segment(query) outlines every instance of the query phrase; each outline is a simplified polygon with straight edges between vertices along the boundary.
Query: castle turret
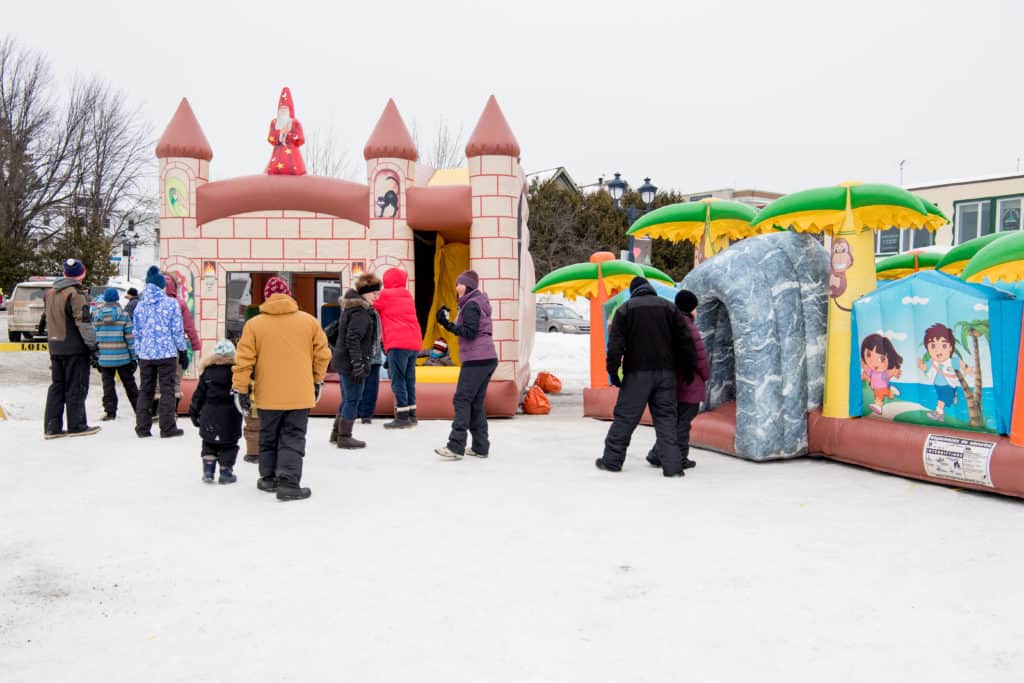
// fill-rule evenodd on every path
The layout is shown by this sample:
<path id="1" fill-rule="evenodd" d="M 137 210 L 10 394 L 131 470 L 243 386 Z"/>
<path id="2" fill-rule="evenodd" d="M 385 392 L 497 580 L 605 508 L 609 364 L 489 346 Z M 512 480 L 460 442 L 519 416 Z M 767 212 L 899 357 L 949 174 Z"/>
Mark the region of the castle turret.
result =
<path id="1" fill-rule="evenodd" d="M 199 265 L 192 260 L 200 237 L 200 230 L 196 220 L 197 188 L 209 181 L 209 165 L 213 155 L 212 149 L 187 100 L 183 98 L 161 137 L 155 151 L 159 160 L 160 208 L 160 264 L 163 271 L 174 274 L 179 285 L 179 296 L 188 303 L 197 322 L 202 318 L 201 311 L 209 307 L 214 313 L 198 327 L 204 344 L 213 344 L 217 341 L 216 314 L 218 301 L 214 293 L 209 300 L 200 300 L 195 286 L 199 276 Z"/>
<path id="2" fill-rule="evenodd" d="M 523 181 L 520 170 L 520 147 L 493 94 L 488 100 L 481 116 L 466 145 L 466 153 L 472 190 L 472 225 L 470 233 L 470 263 L 480 276 L 482 288 L 492 300 L 493 320 L 493 337 L 499 353 L 499 366 L 494 376 L 494 380 L 515 380 L 518 374 L 529 371 L 528 359 L 520 358 L 520 343 L 525 333 L 520 327 L 520 268 L 523 237 L 526 232 Z M 531 315 L 529 325 L 534 325 Z"/>
<path id="3" fill-rule="evenodd" d="M 399 265 L 405 269 L 409 276 L 410 290 L 415 291 L 415 279 L 413 234 L 407 223 L 406 189 L 415 182 L 415 171 L 418 154 L 412 138 L 393 100 L 389 99 L 381 116 L 364 148 L 364 157 L 367 162 L 367 177 L 370 190 L 368 231 L 364 255 L 350 253 L 351 258 L 366 257 L 368 270 L 383 271 L 388 266 Z"/>

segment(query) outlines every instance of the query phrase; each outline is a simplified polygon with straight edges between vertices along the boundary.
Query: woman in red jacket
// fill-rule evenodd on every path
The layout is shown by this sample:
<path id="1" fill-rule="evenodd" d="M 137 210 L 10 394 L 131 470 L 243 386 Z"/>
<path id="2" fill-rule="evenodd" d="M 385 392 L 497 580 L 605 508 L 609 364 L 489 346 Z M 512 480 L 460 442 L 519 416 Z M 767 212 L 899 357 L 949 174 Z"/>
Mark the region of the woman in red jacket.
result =
<path id="1" fill-rule="evenodd" d="M 402 428 L 414 426 L 416 422 L 415 372 L 417 356 L 422 344 L 422 335 L 417 317 L 414 298 L 406 287 L 407 275 L 405 271 L 396 267 L 385 272 L 383 278 L 383 288 L 374 304 L 381 321 L 383 346 L 387 356 L 388 368 L 392 391 L 395 397 L 396 415 L 393 421 L 385 424 L 385 428 Z"/>

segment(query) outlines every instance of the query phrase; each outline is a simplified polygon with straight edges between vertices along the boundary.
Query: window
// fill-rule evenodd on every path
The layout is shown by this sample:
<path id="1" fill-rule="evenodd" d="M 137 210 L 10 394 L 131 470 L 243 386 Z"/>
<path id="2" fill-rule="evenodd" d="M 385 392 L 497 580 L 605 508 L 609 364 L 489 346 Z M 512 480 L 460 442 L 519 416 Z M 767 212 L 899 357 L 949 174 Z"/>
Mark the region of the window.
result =
<path id="1" fill-rule="evenodd" d="M 992 233 L 994 228 L 990 219 L 990 201 L 979 201 L 977 202 L 966 202 L 957 204 L 955 213 L 957 244 L 962 243 L 981 236 Z"/>
<path id="2" fill-rule="evenodd" d="M 1000 199 L 997 203 L 997 231 L 1021 230 L 1021 207 L 1022 199 L 1019 197 L 1007 199 Z"/>
<path id="3" fill-rule="evenodd" d="M 900 228 L 888 228 L 890 229 L 876 231 L 875 238 L 875 251 L 876 255 L 887 255 L 899 253 L 901 240 L 900 232 Z"/>
<path id="4" fill-rule="evenodd" d="M 909 251 L 920 248 L 927 247 L 932 245 L 933 234 L 928 229 L 908 229 L 902 231 L 901 237 L 902 239 L 902 247 L 901 251 Z"/>

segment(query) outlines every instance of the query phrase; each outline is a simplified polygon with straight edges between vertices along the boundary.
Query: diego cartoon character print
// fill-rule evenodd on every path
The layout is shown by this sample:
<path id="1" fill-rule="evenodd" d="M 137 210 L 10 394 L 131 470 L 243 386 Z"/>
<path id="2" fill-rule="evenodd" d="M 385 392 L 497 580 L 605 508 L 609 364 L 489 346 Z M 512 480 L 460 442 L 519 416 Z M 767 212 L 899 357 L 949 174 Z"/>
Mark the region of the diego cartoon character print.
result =
<path id="1" fill-rule="evenodd" d="M 918 367 L 934 386 L 936 393 L 936 408 L 926 414 L 928 418 L 940 422 L 945 420 L 945 407 L 955 404 L 957 397 L 956 389 L 963 375 L 973 375 L 973 369 L 964 366 L 956 355 L 956 345 L 954 333 L 949 327 L 941 323 L 936 323 L 927 328 L 923 341 L 928 354 L 917 361 Z"/>

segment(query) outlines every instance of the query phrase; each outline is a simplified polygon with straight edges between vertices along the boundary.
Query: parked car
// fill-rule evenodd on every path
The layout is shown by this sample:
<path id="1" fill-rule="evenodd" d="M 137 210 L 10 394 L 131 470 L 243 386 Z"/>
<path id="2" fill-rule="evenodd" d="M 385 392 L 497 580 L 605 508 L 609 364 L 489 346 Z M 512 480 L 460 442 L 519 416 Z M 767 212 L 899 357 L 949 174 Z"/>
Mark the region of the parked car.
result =
<path id="1" fill-rule="evenodd" d="M 588 334 L 590 330 L 590 322 L 582 317 L 572 309 L 561 304 L 537 304 L 536 311 L 536 330 L 544 332 L 558 332 L 574 334 Z"/>
<path id="2" fill-rule="evenodd" d="M 39 335 L 39 329 L 45 306 L 44 299 L 45 294 L 53 285 L 57 278 L 39 277 L 18 284 L 12 293 L 8 306 L 8 334 L 10 342 L 19 342 L 22 338 L 29 339 Z"/>

